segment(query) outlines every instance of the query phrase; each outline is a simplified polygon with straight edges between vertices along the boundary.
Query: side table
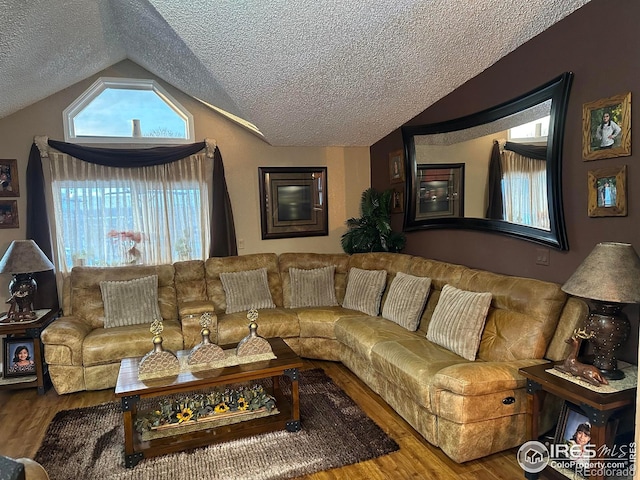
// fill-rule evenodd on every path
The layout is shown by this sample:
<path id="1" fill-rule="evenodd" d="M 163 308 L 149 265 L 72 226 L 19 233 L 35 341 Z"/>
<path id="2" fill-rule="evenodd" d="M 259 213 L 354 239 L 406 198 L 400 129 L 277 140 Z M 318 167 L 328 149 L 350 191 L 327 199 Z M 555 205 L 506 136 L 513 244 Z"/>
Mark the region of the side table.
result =
<path id="1" fill-rule="evenodd" d="M 537 440 L 539 436 L 538 423 L 544 398 L 547 392 L 580 407 L 591 423 L 591 441 L 598 448 L 604 445 L 612 447 L 615 432 L 607 429 L 608 421 L 613 414 L 623 409 L 634 407 L 637 387 L 611 393 L 600 393 L 572 382 L 546 371 L 554 366 L 551 362 L 539 365 L 522 368 L 518 371 L 527 379 L 527 388 L 530 416 L 528 426 L 528 437 L 532 440 Z M 539 474 L 525 473 L 525 479 L 537 479 Z M 557 473 L 550 466 L 544 472 Z M 603 477 L 594 477 L 599 480 Z"/>
<path id="2" fill-rule="evenodd" d="M 46 309 L 35 311 L 38 315 L 36 319 L 32 321 L 12 322 L 5 320 L 0 322 L 0 335 L 5 335 L 9 337 L 16 337 L 23 336 L 33 339 L 34 359 L 36 374 L 27 380 L 26 377 L 22 377 L 0 378 L 0 390 L 21 389 L 37 387 L 39 394 L 43 395 L 51 385 L 51 381 L 49 376 L 48 367 L 44 361 L 44 352 L 40 337 L 41 332 L 52 322 L 58 317 L 58 310 Z M 3 361 L 6 361 L 5 356 L 3 351 Z"/>

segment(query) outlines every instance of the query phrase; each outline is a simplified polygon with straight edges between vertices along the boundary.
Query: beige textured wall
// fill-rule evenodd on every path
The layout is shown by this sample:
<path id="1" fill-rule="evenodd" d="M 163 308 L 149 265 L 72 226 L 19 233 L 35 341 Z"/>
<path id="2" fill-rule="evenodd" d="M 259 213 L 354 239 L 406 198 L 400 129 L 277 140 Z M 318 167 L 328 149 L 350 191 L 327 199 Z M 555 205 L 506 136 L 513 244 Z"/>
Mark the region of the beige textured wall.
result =
<path id="1" fill-rule="evenodd" d="M 224 161 L 227 182 L 234 212 L 237 236 L 245 242 L 239 253 L 303 251 L 329 253 L 341 252 L 340 239 L 345 230 L 345 222 L 348 217 L 359 216 L 359 201 L 362 191 L 370 186 L 370 160 L 368 147 L 273 147 L 233 122 L 218 114 L 172 87 L 131 61 L 125 60 L 79 83 L 0 120 L 0 158 L 17 159 L 21 196 L 17 199 L 21 226 L 17 229 L 0 229 L 0 255 L 4 253 L 12 240 L 24 239 L 26 235 L 26 170 L 29 152 L 34 135 L 45 135 L 57 140 L 63 140 L 62 111 L 100 76 L 140 78 L 151 78 L 156 80 L 194 115 L 196 140 L 200 141 L 207 137 L 216 139 Z M 259 166 L 328 166 L 329 235 L 321 237 L 261 240 L 258 188 L 258 170 Z M 9 275 L 0 275 L 0 292 L 4 292 L 9 280 Z"/>

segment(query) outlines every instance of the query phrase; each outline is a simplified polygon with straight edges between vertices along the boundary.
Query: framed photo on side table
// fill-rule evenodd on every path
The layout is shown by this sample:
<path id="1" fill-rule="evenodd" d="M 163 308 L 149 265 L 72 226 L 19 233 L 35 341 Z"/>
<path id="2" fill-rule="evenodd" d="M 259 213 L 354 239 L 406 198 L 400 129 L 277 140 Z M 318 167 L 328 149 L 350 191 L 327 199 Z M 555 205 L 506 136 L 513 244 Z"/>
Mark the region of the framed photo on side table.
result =
<path id="1" fill-rule="evenodd" d="M 19 187 L 17 161 L 16 159 L 0 159 L 0 196 L 7 197 L 20 197 Z"/>
<path id="2" fill-rule="evenodd" d="M 593 160 L 618 157 L 631 155 L 631 92 L 583 104 L 583 159 L 588 160 Z"/>
<path id="3" fill-rule="evenodd" d="M 626 171 L 626 165 L 622 166 L 604 168 L 588 172 L 588 214 L 590 217 L 623 216 L 627 216 L 626 183 L 627 176 Z"/>
<path id="4" fill-rule="evenodd" d="M 261 216 L 262 239 L 315 236 L 328 236 L 327 175 L 327 167 L 259 167 L 260 212 Z"/>
<path id="5" fill-rule="evenodd" d="M 36 375 L 36 368 L 34 358 L 34 343 L 32 338 L 26 337 L 5 337 L 3 340 L 3 376 L 6 378 L 32 375 Z"/>

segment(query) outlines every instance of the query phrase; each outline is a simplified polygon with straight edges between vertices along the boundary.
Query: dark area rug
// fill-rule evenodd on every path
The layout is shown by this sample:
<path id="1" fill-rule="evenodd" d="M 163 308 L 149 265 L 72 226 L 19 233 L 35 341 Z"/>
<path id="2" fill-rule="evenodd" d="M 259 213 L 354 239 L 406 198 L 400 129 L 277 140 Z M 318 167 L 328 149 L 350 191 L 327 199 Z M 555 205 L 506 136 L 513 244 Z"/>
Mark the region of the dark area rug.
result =
<path id="1" fill-rule="evenodd" d="M 300 391 L 300 407 L 302 430 L 295 433 L 280 431 L 164 456 L 145 459 L 132 469 L 124 468 L 124 439 L 120 404 L 116 402 L 59 412 L 49 426 L 43 443 L 35 457 L 47 470 L 52 480 L 80 479 L 130 480 L 174 479 L 178 480 L 209 479 L 286 479 L 372 459 L 398 450 L 398 445 L 378 426 L 320 369 L 301 371 L 299 383 Z M 283 390 L 288 388 L 288 382 L 282 382 Z"/>

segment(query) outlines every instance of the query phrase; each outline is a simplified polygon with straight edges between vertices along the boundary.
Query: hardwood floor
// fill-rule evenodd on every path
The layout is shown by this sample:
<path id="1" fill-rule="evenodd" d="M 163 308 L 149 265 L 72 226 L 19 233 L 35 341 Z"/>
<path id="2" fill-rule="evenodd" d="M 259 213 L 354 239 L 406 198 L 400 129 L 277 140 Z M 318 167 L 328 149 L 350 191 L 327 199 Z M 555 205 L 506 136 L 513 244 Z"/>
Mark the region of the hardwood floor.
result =
<path id="1" fill-rule="evenodd" d="M 458 464 L 449 459 L 443 452 L 429 444 L 418 434 L 377 395 L 340 363 L 306 360 L 304 369 L 321 368 L 375 421 L 400 445 L 400 450 L 377 459 L 304 477 L 309 480 L 330 480 L 347 478 L 351 480 L 420 479 L 455 480 L 503 480 L 524 479 L 524 473 L 517 463 L 515 449 L 503 452 L 478 460 Z M 33 457 L 37 452 L 49 424 L 56 412 L 63 410 L 77 408 L 116 400 L 112 390 L 59 395 L 51 388 L 44 396 L 38 396 L 35 389 L 0 392 L 0 424 L 2 432 L 0 443 L 0 454 L 13 457 Z"/>

